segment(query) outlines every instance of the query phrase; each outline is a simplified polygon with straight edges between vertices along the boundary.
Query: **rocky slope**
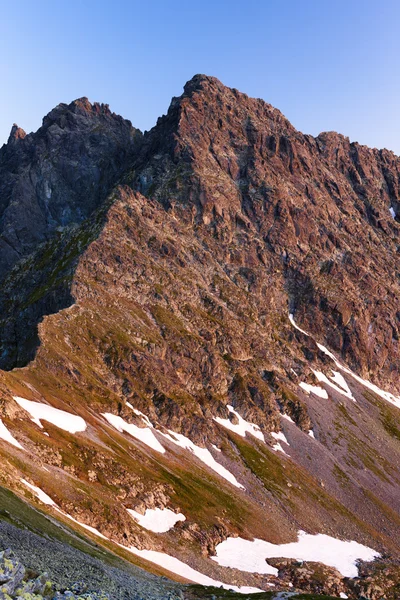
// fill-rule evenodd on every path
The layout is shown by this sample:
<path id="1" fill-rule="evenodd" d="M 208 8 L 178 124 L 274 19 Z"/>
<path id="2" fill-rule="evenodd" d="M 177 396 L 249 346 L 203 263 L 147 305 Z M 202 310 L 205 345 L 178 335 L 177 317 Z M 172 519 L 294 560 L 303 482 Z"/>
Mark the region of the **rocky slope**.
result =
<path id="1" fill-rule="evenodd" d="M 1 419 L 18 444 L 0 443 L 2 483 L 25 495 L 31 493 L 19 478 L 46 491 L 54 503 L 47 510 L 64 512 L 122 546 L 167 552 L 218 581 L 267 589 L 269 584 L 288 590 L 290 582 L 308 591 L 379 598 L 383 568 L 394 589 L 400 551 L 398 349 L 399 322 L 398 231 L 400 160 L 390 152 L 368 149 L 332 132 L 312 137 L 297 132 L 278 110 L 205 76 L 195 76 L 151 131 L 143 136 L 105 107 L 82 100 L 53 110 L 37 133 L 25 136 L 16 128 L 0 152 L 2 273 L 0 338 L 4 371 L 0 372 Z M 295 540 L 299 530 L 358 542 L 383 554 L 384 563 L 366 563 L 360 580 L 326 572 L 297 573 L 291 562 L 278 566 L 279 577 L 223 567 L 210 559 L 222 541 L 233 536 L 282 544 Z M 44 418 L 41 427 L 12 397 L 20 397 L 81 416 L 87 427 L 75 434 Z M 126 511 L 156 508 L 184 513 L 186 520 L 163 534 L 146 531 Z M 138 554 L 129 557 L 151 568 Z"/>

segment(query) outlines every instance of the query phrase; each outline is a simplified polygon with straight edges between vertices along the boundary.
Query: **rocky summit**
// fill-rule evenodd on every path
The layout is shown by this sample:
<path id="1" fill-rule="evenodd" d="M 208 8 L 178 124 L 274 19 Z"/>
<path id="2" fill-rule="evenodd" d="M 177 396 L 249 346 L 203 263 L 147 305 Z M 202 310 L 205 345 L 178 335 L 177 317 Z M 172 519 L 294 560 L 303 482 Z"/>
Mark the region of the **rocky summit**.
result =
<path id="1" fill-rule="evenodd" d="M 259 598 L 314 597 L 321 596 L 394 600 L 400 598 L 400 345 L 400 158 L 387 150 L 369 149 L 331 131 L 315 137 L 298 132 L 275 107 L 225 86 L 213 77 L 195 75 L 150 132 L 142 133 L 103 104 L 92 104 L 85 98 L 53 108 L 37 132 L 27 134 L 15 124 L 0 156 L 0 483 L 53 520 L 137 566 L 186 584 L 179 587 L 179 597 L 229 597 L 230 593 L 263 593 Z M 18 521 L 24 503 L 0 517 Z M 53 592 L 74 594 L 54 581 Z"/>

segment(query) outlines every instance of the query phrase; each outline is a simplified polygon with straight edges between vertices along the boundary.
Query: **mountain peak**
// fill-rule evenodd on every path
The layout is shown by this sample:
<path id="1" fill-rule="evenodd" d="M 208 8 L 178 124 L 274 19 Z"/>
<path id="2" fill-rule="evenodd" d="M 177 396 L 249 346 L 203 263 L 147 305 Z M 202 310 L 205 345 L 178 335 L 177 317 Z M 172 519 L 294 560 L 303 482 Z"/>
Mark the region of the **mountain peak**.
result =
<path id="1" fill-rule="evenodd" d="M 111 114 L 108 104 L 100 103 L 97 102 L 91 103 L 87 97 L 82 97 L 75 100 L 69 104 L 68 109 L 74 112 L 83 112 L 101 114 Z"/>
<path id="2" fill-rule="evenodd" d="M 14 143 L 21 139 L 24 139 L 26 136 L 26 132 L 16 124 L 14 123 L 11 129 L 11 131 L 8 139 L 8 143 Z"/>
<path id="3" fill-rule="evenodd" d="M 95 102 L 90 102 L 86 96 L 74 100 L 68 104 L 64 103 L 60 103 L 47 114 L 43 119 L 43 126 L 48 126 L 55 122 L 63 128 L 65 126 L 66 120 L 70 121 L 78 121 L 82 126 L 82 121 L 86 121 L 88 124 L 99 117 L 123 122 L 132 128 L 131 122 L 112 112 L 107 104 Z"/>
<path id="4" fill-rule="evenodd" d="M 186 83 L 184 87 L 184 96 L 191 96 L 194 92 L 205 89 L 207 87 L 211 88 L 215 88 L 226 89 L 226 88 L 219 79 L 215 77 L 202 74 L 196 74 L 188 81 Z"/>

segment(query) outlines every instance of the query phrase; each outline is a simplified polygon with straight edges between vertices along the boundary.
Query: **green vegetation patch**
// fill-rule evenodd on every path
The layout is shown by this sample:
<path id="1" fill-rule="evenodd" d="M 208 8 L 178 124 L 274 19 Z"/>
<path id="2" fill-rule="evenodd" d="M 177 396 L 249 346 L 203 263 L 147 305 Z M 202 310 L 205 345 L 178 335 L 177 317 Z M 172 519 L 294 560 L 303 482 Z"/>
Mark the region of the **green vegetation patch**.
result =
<path id="1" fill-rule="evenodd" d="M 272 600 L 277 596 L 278 592 L 265 592 L 246 595 L 216 587 L 206 587 L 199 585 L 189 585 L 185 591 L 188 598 L 198 599 L 233 600 Z M 329 596 L 325 595 L 296 593 L 290 596 L 290 600 L 337 600 L 337 597 Z"/>

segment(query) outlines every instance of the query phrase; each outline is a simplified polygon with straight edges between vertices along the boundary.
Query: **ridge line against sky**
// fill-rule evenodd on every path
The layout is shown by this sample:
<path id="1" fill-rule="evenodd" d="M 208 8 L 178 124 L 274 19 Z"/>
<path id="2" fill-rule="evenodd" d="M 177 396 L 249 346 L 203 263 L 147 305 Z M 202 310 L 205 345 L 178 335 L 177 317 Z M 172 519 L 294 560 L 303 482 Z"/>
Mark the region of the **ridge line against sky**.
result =
<path id="1" fill-rule="evenodd" d="M 196 72 L 211 75 L 253 97 L 259 97 L 279 109 L 299 131 L 313 135 L 333 130 L 370 147 L 387 148 L 400 155 L 400 123 L 397 115 L 400 96 L 400 76 L 397 64 L 400 47 L 397 25 L 400 21 L 400 4 L 395 0 L 336 0 L 333 4 L 316 0 L 248 0 L 245 4 L 236 0 L 205 0 L 199 5 L 176 0 L 150 0 L 146 2 L 117 0 L 111 5 L 104 0 L 80 2 L 71 0 L 67 6 L 43 0 L 33 3 L 21 0 L 18 6 L 7 0 L 2 5 L 0 36 L 2 94 L 0 120 L 0 145 L 6 141 L 14 121 L 28 133 L 39 129 L 43 117 L 57 104 L 86 96 L 92 101 L 108 103 L 113 111 L 132 121 L 135 127 L 148 131 L 168 108 L 171 98 L 182 93 L 183 86 Z"/>

